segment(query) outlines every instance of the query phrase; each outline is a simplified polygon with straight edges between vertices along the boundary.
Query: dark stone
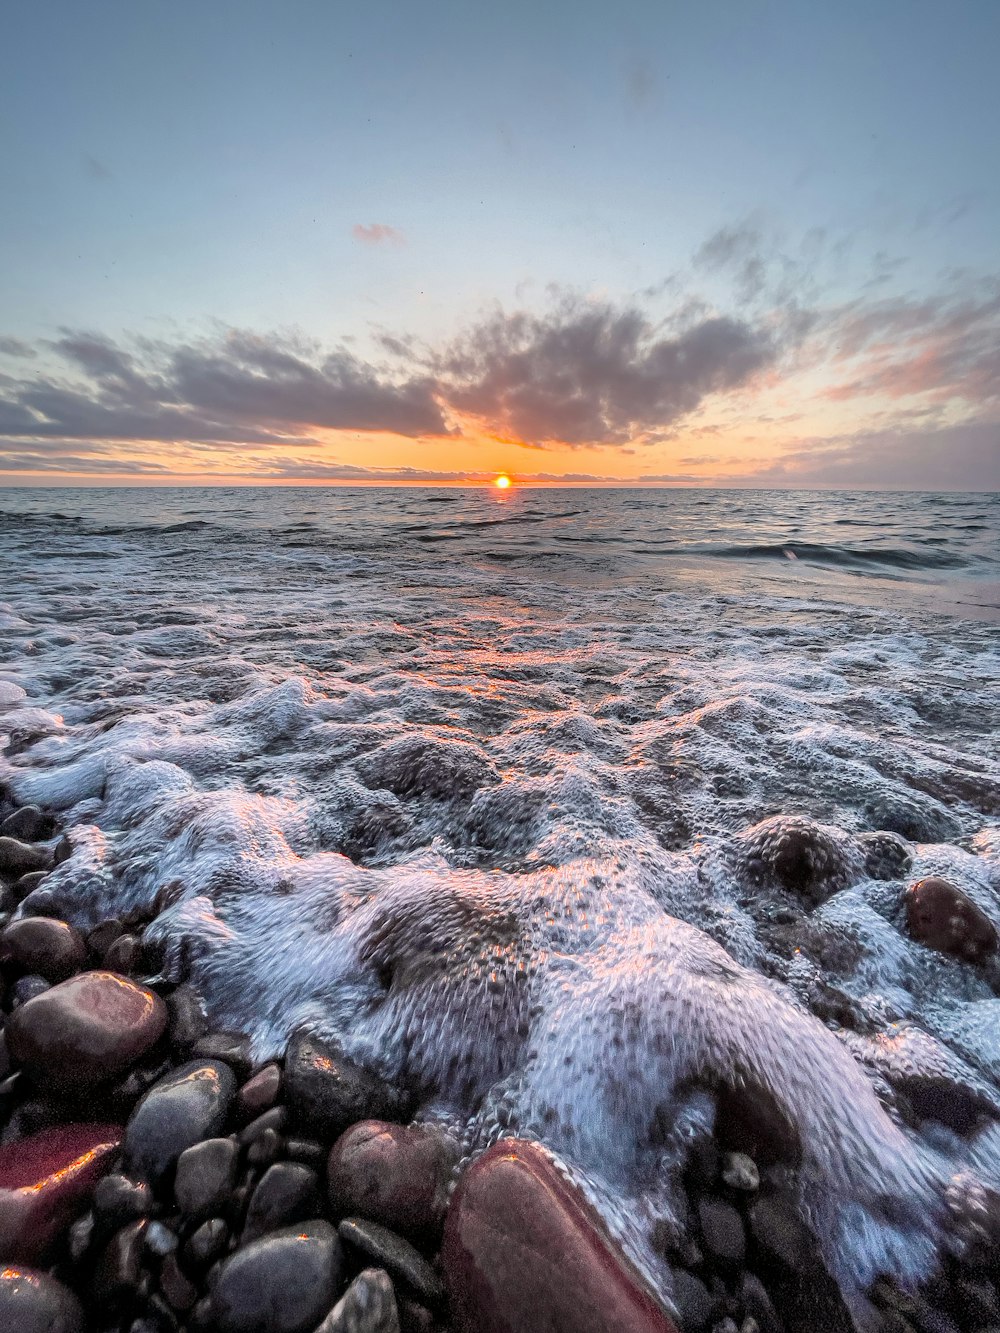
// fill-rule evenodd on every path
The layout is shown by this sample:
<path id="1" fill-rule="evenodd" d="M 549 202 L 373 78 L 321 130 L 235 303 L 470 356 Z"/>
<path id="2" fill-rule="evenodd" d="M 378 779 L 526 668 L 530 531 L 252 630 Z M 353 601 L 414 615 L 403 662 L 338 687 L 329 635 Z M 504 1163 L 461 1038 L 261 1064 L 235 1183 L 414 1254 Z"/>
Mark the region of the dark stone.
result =
<path id="1" fill-rule="evenodd" d="M 860 834 L 859 841 L 865 856 L 865 872 L 871 878 L 883 881 L 890 881 L 902 878 L 908 871 L 912 863 L 912 854 L 907 844 L 898 834 L 887 831 Z"/>
<path id="2" fill-rule="evenodd" d="M 0 1148 L 0 1258 L 33 1262 L 44 1257 L 55 1241 L 65 1232 L 89 1198 L 95 1184 L 110 1165 L 121 1140 L 121 1127 L 101 1124 L 73 1124 L 54 1127 Z"/>
<path id="3" fill-rule="evenodd" d="M 174 1187 L 174 1194 L 179 1210 L 188 1217 L 197 1219 L 219 1213 L 223 1210 L 236 1183 L 239 1149 L 233 1138 L 214 1138 L 201 1141 L 183 1151 L 178 1159 Z"/>
<path id="4" fill-rule="evenodd" d="M 746 1315 L 756 1320 L 762 1333 L 782 1333 L 782 1324 L 769 1295 L 763 1284 L 757 1276 L 749 1271 L 742 1275 L 737 1291 L 737 1298 Z"/>
<path id="5" fill-rule="evenodd" d="M 719 1312 L 719 1302 L 711 1295 L 703 1282 L 684 1268 L 673 1269 L 673 1298 L 684 1333 L 700 1333 Z"/>
<path id="6" fill-rule="evenodd" d="M 406 1296 L 397 1293 L 396 1300 L 401 1333 L 444 1333 L 445 1325 L 438 1324 L 430 1310 L 418 1302 Z"/>
<path id="7" fill-rule="evenodd" d="M 355 1122 L 372 1118 L 397 1122 L 409 1120 L 413 1107 L 413 1099 L 375 1074 L 349 1060 L 338 1047 L 303 1033 L 298 1033 L 290 1040 L 285 1059 L 284 1082 L 286 1098 L 298 1121 L 321 1137 L 333 1138 Z"/>
<path id="8" fill-rule="evenodd" d="M 734 1206 L 720 1199 L 707 1197 L 701 1200 L 698 1206 L 698 1214 L 702 1237 L 705 1248 L 721 1266 L 731 1269 L 741 1267 L 745 1256 L 746 1240 L 742 1218 Z"/>
<path id="9" fill-rule="evenodd" d="M 12 986 L 10 990 L 10 1007 L 12 1011 L 18 1009 L 52 989 L 50 983 L 38 975 L 27 975 L 19 978 Z"/>
<path id="10" fill-rule="evenodd" d="M 141 943 L 135 935 L 129 934 L 122 934 L 111 943 L 104 958 L 104 963 L 108 969 L 126 975 L 135 972 L 141 951 Z"/>
<path id="11" fill-rule="evenodd" d="M 285 1152 L 288 1157 L 314 1167 L 319 1167 L 322 1163 L 326 1153 L 323 1147 L 317 1140 L 293 1137 L 285 1140 Z"/>
<path id="12" fill-rule="evenodd" d="M 218 1333 L 311 1333 L 331 1307 L 340 1284 L 343 1261 L 336 1230 L 326 1221 L 312 1220 L 270 1234 L 239 1249 L 222 1264 L 211 1294 L 211 1313 Z"/>
<path id="13" fill-rule="evenodd" d="M 178 1238 L 174 1231 L 159 1221 L 150 1221 L 145 1234 L 145 1247 L 152 1254 L 160 1258 L 164 1258 L 174 1253 L 178 1247 Z"/>
<path id="14" fill-rule="evenodd" d="M 48 872 L 43 870 L 29 872 L 17 879 L 13 885 L 14 895 L 17 901 L 24 901 L 41 886 Z"/>
<path id="15" fill-rule="evenodd" d="M 223 1219 L 216 1217 L 207 1220 L 192 1233 L 185 1246 L 184 1253 L 189 1262 L 196 1267 L 206 1267 L 224 1254 L 227 1248 L 230 1234 L 228 1226 Z"/>
<path id="16" fill-rule="evenodd" d="M 316 1329 L 314 1333 L 400 1333 L 400 1321 L 392 1282 L 384 1271 L 370 1268 L 362 1271 L 355 1279 L 330 1313 Z"/>
<path id="17" fill-rule="evenodd" d="M 254 1138 L 247 1148 L 247 1161 L 256 1166 L 267 1166 L 274 1162 L 281 1155 L 283 1140 L 276 1130 L 268 1128 Z"/>
<path id="18" fill-rule="evenodd" d="M 20 1062 L 40 1087 L 74 1094 L 108 1080 L 140 1058 L 160 1037 L 166 1022 L 166 1009 L 161 999 L 150 991 L 108 971 L 97 971 L 79 974 L 24 1004 L 7 1022 L 7 1036 L 11 1055 Z"/>
<path id="19" fill-rule="evenodd" d="M 275 1062 L 266 1065 L 246 1083 L 241 1088 L 237 1096 L 236 1113 L 239 1120 L 243 1123 L 251 1121 L 268 1111 L 277 1103 L 280 1097 L 282 1084 L 282 1070 Z"/>
<path id="20" fill-rule="evenodd" d="M 192 1056 L 204 1059 L 213 1059 L 222 1061 L 230 1065 L 239 1080 L 246 1080 L 252 1072 L 253 1064 L 249 1037 L 242 1034 L 223 1032 L 212 1032 L 201 1036 L 196 1040 L 192 1049 Z"/>
<path id="21" fill-rule="evenodd" d="M 55 817 L 42 811 L 37 805 L 27 805 L 16 810 L 0 823 L 0 837 L 14 839 L 27 842 L 42 841 L 52 837 L 55 827 Z"/>
<path id="22" fill-rule="evenodd" d="M 90 931 L 86 938 L 87 947 L 96 957 L 103 960 L 109 948 L 124 932 L 124 926 L 118 918 L 109 918 Z"/>
<path id="23" fill-rule="evenodd" d="M 730 1152 L 724 1155 L 722 1164 L 721 1179 L 728 1188 L 743 1193 L 751 1193 L 759 1189 L 760 1179 L 756 1163 L 746 1153 Z"/>
<path id="24" fill-rule="evenodd" d="M 806 1266 L 814 1250 L 814 1242 L 805 1224 L 800 1217 L 798 1208 L 793 1199 L 779 1194 L 756 1199 L 748 1211 L 750 1230 L 755 1240 L 768 1255 L 778 1259 L 788 1268 L 798 1271 Z"/>
<path id="25" fill-rule="evenodd" d="M 217 1061 L 192 1061 L 181 1066 L 160 1080 L 147 1091 L 133 1112 L 126 1127 L 124 1150 L 126 1168 L 155 1183 L 173 1167 L 182 1152 L 204 1139 L 215 1136 L 224 1126 L 235 1088 L 235 1078 L 229 1066 Z"/>
<path id="26" fill-rule="evenodd" d="M 83 1308 L 71 1290 L 46 1273 L 7 1263 L 0 1266 L 0 1328 L 11 1333 L 84 1333 L 85 1323 Z"/>
<path id="27" fill-rule="evenodd" d="M 332 1147 L 328 1163 L 328 1187 L 331 1204 L 338 1213 L 357 1214 L 424 1242 L 439 1235 L 447 1204 L 447 1188 L 461 1152 L 457 1143 L 444 1132 L 426 1126 L 406 1127 L 379 1121 L 365 1121 L 347 1130 Z"/>
<path id="28" fill-rule="evenodd" d="M 439 1304 L 444 1294 L 442 1283 L 428 1262 L 410 1243 L 387 1228 L 362 1218 L 346 1218 L 340 1222 L 338 1229 L 341 1238 L 415 1293 L 420 1299 L 431 1305 Z"/>
<path id="29" fill-rule="evenodd" d="M 494 1145 L 462 1175 L 446 1217 L 441 1259 L 448 1290 L 450 1321 L 457 1333 L 522 1333 L 531 1328 L 571 1333 L 608 1333 L 611 1329 L 636 1333 L 676 1333 L 676 1327 L 606 1231 L 602 1222 L 580 1192 L 567 1183 L 541 1145 L 509 1138 Z"/>
<path id="30" fill-rule="evenodd" d="M 909 887 L 904 897 L 908 929 L 912 937 L 928 947 L 972 963 L 978 963 L 996 954 L 998 946 L 998 936 L 996 928 L 980 907 L 958 887 L 939 877 L 930 877 L 921 880 Z"/>
<path id="31" fill-rule="evenodd" d="M 15 881 L 30 873 L 49 870 L 53 863 L 53 856 L 49 849 L 35 846 L 8 836 L 0 836 L 0 874 L 10 880 Z"/>
<path id="32" fill-rule="evenodd" d="M 9 924 L 0 936 L 0 962 L 8 962 L 25 972 L 37 974 L 50 983 L 64 981 L 85 965 L 87 954 L 86 947 L 80 934 L 65 922 L 43 917 L 20 919 Z"/>
<path id="33" fill-rule="evenodd" d="M 114 1227 L 118 1227 L 130 1221 L 152 1214 L 154 1203 L 152 1192 L 147 1182 L 133 1180 L 121 1174 L 112 1174 L 102 1179 L 95 1188 L 93 1198 L 93 1207 L 102 1220 Z"/>
<path id="34" fill-rule="evenodd" d="M 32 889 L 22 898 L 20 910 L 23 917 L 34 916 L 61 919 L 63 912 L 60 898 L 50 889 L 43 886 Z"/>
<path id="35" fill-rule="evenodd" d="M 243 1233 L 243 1244 L 258 1236 L 296 1221 L 315 1216 L 320 1204 L 319 1180 L 317 1174 L 309 1168 L 298 1163 L 280 1162 L 269 1167 L 261 1178 L 250 1198 Z"/>
<path id="36" fill-rule="evenodd" d="M 241 1145 L 246 1146 L 252 1143 L 268 1131 L 273 1131 L 279 1134 L 284 1130 L 288 1120 L 288 1112 L 285 1106 L 275 1106 L 258 1117 L 241 1130 L 238 1137 Z"/>
<path id="37" fill-rule="evenodd" d="M 185 1048 L 192 1046 L 203 1034 L 208 1024 L 196 993 L 188 985 L 180 985 L 165 999 L 168 1011 L 169 1035 L 172 1044 L 178 1047 Z"/>
<path id="38" fill-rule="evenodd" d="M 144 1236 L 148 1223 L 146 1219 L 139 1219 L 120 1229 L 109 1242 L 99 1260 L 92 1282 L 92 1293 L 97 1302 L 115 1302 L 134 1291 L 139 1285 L 142 1272 L 141 1262 L 144 1245 Z"/>
<path id="39" fill-rule="evenodd" d="M 174 1255 L 169 1255 L 164 1261 L 160 1269 L 159 1280 L 160 1289 L 171 1309 L 184 1314 L 191 1309 L 197 1301 L 198 1293 L 197 1289 L 184 1274 Z"/>

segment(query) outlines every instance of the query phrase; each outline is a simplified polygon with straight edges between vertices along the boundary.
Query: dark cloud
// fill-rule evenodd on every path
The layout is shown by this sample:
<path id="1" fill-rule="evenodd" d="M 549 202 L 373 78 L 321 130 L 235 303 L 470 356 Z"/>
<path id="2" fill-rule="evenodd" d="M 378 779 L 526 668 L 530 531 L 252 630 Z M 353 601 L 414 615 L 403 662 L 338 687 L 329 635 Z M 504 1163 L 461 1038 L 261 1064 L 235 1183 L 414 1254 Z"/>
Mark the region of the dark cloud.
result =
<path id="1" fill-rule="evenodd" d="M 352 229 L 352 234 L 356 240 L 366 244 L 375 245 L 386 244 L 401 245 L 405 243 L 405 237 L 403 233 L 390 225 L 378 223 L 367 224 L 356 224 Z"/>
<path id="2" fill-rule="evenodd" d="M 17 338 L 0 336 L 0 354 L 18 358 L 33 358 L 37 355 L 34 349 L 29 343 Z"/>
<path id="3" fill-rule="evenodd" d="M 707 396 L 732 390 L 775 361 L 778 349 L 770 332 L 727 317 L 707 317 L 679 331 L 663 334 L 639 309 L 590 304 L 569 300 L 548 316 L 499 313 L 471 330 L 435 363 L 444 396 L 453 407 L 489 421 L 492 430 L 526 442 L 625 443 L 651 431 L 660 431 L 696 409 Z"/>

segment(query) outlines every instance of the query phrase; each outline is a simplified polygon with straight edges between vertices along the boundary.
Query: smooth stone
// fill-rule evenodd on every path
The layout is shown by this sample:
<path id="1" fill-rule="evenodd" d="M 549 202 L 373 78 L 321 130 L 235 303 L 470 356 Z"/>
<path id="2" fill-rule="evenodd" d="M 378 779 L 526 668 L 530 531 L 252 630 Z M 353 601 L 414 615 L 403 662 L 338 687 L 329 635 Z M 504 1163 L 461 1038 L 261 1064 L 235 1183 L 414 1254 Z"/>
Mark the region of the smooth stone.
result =
<path id="1" fill-rule="evenodd" d="M 176 1046 L 184 1048 L 192 1046 L 205 1031 L 207 1022 L 199 1000 L 192 988 L 186 985 L 180 985 L 166 999 L 168 1015 L 170 1041 Z"/>
<path id="2" fill-rule="evenodd" d="M 145 1219 L 139 1219 L 126 1225 L 117 1231 L 106 1246 L 97 1264 L 91 1286 L 93 1296 L 97 1302 L 115 1301 L 135 1290 L 139 1286 L 142 1272 L 142 1259 L 145 1232 L 149 1222 Z"/>
<path id="3" fill-rule="evenodd" d="M 109 1167 L 121 1141 L 121 1127 L 103 1124 L 76 1124 L 50 1128 L 0 1148 L 0 1258 L 31 1262 L 45 1255 L 50 1246 L 69 1226 L 89 1198 L 95 1184 Z"/>
<path id="4" fill-rule="evenodd" d="M 324 1148 L 317 1140 L 293 1137 L 285 1140 L 285 1152 L 288 1157 L 318 1168 L 321 1166 L 327 1154 Z"/>
<path id="5" fill-rule="evenodd" d="M 238 1079 L 245 1080 L 250 1076 L 253 1067 L 250 1040 L 245 1034 L 224 1032 L 210 1032 L 199 1037 L 195 1042 L 192 1049 L 192 1057 L 221 1060 L 232 1067 Z"/>
<path id="6" fill-rule="evenodd" d="M 88 949 L 102 961 L 113 942 L 124 933 L 124 925 L 118 918 L 109 918 L 92 929 L 87 935 L 86 940 Z"/>
<path id="7" fill-rule="evenodd" d="M 241 1145 L 247 1146 L 270 1130 L 280 1134 L 286 1126 L 288 1119 L 288 1109 L 283 1106 L 274 1106 L 247 1125 L 239 1133 L 239 1141 Z"/>
<path id="8" fill-rule="evenodd" d="M 351 1217 L 341 1220 L 338 1229 L 341 1239 L 347 1242 L 410 1289 L 423 1300 L 432 1305 L 439 1303 L 444 1295 L 442 1283 L 427 1260 L 407 1241 L 387 1228 L 362 1218 Z"/>
<path id="9" fill-rule="evenodd" d="M 199 1142 L 184 1150 L 178 1158 L 174 1187 L 175 1200 L 181 1212 L 191 1218 L 206 1217 L 222 1211 L 236 1183 L 239 1149 L 235 1140 L 228 1138 L 214 1138 Z"/>
<path id="10" fill-rule="evenodd" d="M 104 1177 L 96 1186 L 93 1196 L 94 1211 L 107 1223 L 118 1228 L 127 1222 L 152 1214 L 154 1203 L 152 1192 L 147 1182 L 133 1180 L 119 1173 Z"/>
<path id="11" fill-rule="evenodd" d="M 443 1131 L 423 1126 L 408 1127 L 372 1120 L 351 1126 L 334 1144 L 329 1156 L 327 1175 L 330 1204 L 340 1213 L 357 1214 L 415 1239 L 432 1241 L 440 1232 L 447 1204 L 447 1188 L 460 1155 L 459 1145 Z"/>
<path id="12" fill-rule="evenodd" d="M 161 999 L 152 992 L 106 970 L 82 973 L 27 1002 L 8 1020 L 7 1035 L 10 1054 L 24 1066 L 34 1082 L 43 1088 L 72 1093 L 98 1085 L 132 1065 L 158 1040 L 166 1024 L 166 1009 Z"/>
<path id="13" fill-rule="evenodd" d="M 764 1252 L 777 1259 L 789 1269 L 798 1271 L 808 1266 L 814 1247 L 813 1242 L 808 1229 L 800 1218 L 793 1200 L 778 1194 L 757 1199 L 749 1209 L 748 1216 L 751 1233 Z"/>
<path id="14" fill-rule="evenodd" d="M 723 1267 L 736 1268 L 741 1266 L 745 1257 L 746 1237 L 742 1218 L 734 1206 L 723 1200 L 712 1198 L 703 1198 L 698 1204 L 698 1214 L 702 1237 L 706 1249 Z"/>
<path id="15" fill-rule="evenodd" d="M 394 1121 L 409 1120 L 413 1106 L 412 1099 L 377 1075 L 348 1059 L 338 1047 L 302 1033 L 292 1036 L 286 1053 L 284 1072 L 285 1097 L 296 1116 L 307 1128 L 323 1137 L 334 1138 L 355 1122 L 371 1118 Z"/>
<path id="16" fill-rule="evenodd" d="M 281 1155 L 283 1140 L 277 1131 L 272 1128 L 267 1128 L 252 1140 L 247 1149 L 247 1161 L 255 1166 L 267 1166 L 274 1162 Z"/>
<path id="17" fill-rule="evenodd" d="M 760 1279 L 754 1273 L 744 1272 L 736 1293 L 740 1304 L 748 1316 L 755 1319 L 762 1333 L 782 1333 L 782 1325 L 769 1294 Z"/>
<path id="18" fill-rule="evenodd" d="M 21 1008 L 30 1001 L 48 992 L 51 988 L 51 984 L 39 975 L 27 975 L 18 978 L 11 988 L 10 995 L 10 1007 L 12 1011 Z"/>
<path id="19" fill-rule="evenodd" d="M 16 899 L 21 902 L 37 890 L 46 878 L 47 871 L 40 870 L 26 873 L 17 879 L 13 885 L 13 892 Z"/>
<path id="20" fill-rule="evenodd" d="M 251 1121 L 268 1111 L 278 1102 L 281 1093 L 282 1081 L 282 1072 L 279 1065 L 272 1063 L 265 1066 L 239 1089 L 236 1104 L 236 1110 L 239 1120 L 244 1123 Z"/>
<path id="21" fill-rule="evenodd" d="M 53 863 L 53 855 L 49 849 L 39 847 L 9 836 L 0 836 L 0 873 L 9 879 L 16 880 L 27 874 L 49 869 Z"/>
<path id="22" fill-rule="evenodd" d="M 682 1268 L 674 1269 L 673 1299 L 685 1333 L 697 1333 L 706 1328 L 719 1309 L 719 1302 L 708 1290 L 704 1283 L 695 1275 Z"/>
<path id="23" fill-rule="evenodd" d="M 85 1321 L 83 1309 L 74 1293 L 60 1282 L 43 1272 L 10 1264 L 0 1265 L 0 1329 L 10 1333 L 84 1333 Z"/>
<path id="24" fill-rule="evenodd" d="M 193 1307 L 198 1297 L 197 1288 L 191 1283 L 183 1272 L 175 1256 L 171 1254 L 164 1261 L 160 1268 L 159 1279 L 160 1289 L 171 1309 L 180 1313 L 185 1313 Z"/>
<path id="25" fill-rule="evenodd" d="M 126 975 L 136 970 L 141 952 L 141 941 L 133 934 L 122 934 L 110 944 L 104 957 L 103 962 L 107 969 Z"/>
<path id="26" fill-rule="evenodd" d="M 152 1254 L 160 1258 L 164 1258 L 174 1253 L 178 1246 L 178 1239 L 175 1233 L 163 1223 L 158 1221 L 151 1221 L 148 1226 L 145 1235 L 145 1247 Z"/>
<path id="27" fill-rule="evenodd" d="M 186 1242 L 184 1253 L 189 1262 L 198 1267 L 208 1266 L 225 1252 L 229 1239 L 229 1228 L 222 1218 L 215 1217 L 207 1220 L 193 1232 Z"/>
<path id="28" fill-rule="evenodd" d="M 35 805 L 27 805 L 16 810 L 0 823 L 0 836 L 26 842 L 41 841 L 52 837 L 55 827 L 55 819 Z"/>
<path id="29" fill-rule="evenodd" d="M 286 1161 L 272 1164 L 260 1179 L 250 1198 L 243 1230 L 243 1243 L 293 1222 L 315 1216 L 320 1204 L 319 1179 L 316 1172 L 303 1165 Z"/>
<path id="30" fill-rule="evenodd" d="M 328 1222 L 316 1219 L 274 1232 L 235 1251 L 220 1267 L 211 1296 L 211 1311 L 215 1327 L 222 1333 L 311 1333 L 330 1309 L 340 1284 L 343 1260 L 337 1233 Z"/>
<path id="31" fill-rule="evenodd" d="M 78 1263 L 89 1249 L 95 1235 L 95 1217 L 93 1211 L 88 1211 L 71 1225 L 68 1232 L 68 1243 L 70 1255 L 73 1261 Z"/>
<path id="32" fill-rule="evenodd" d="M 371 1268 L 361 1271 L 327 1317 L 316 1329 L 314 1333 L 399 1333 L 400 1321 L 393 1285 L 387 1273 L 378 1269 Z"/>
<path id="33" fill-rule="evenodd" d="M 82 968 L 87 958 L 86 946 L 80 933 L 65 922 L 43 917 L 19 919 L 9 924 L 0 935 L 0 962 L 10 962 L 25 972 L 37 974 L 52 984 L 64 981 Z"/>
<path id="34" fill-rule="evenodd" d="M 908 928 L 911 936 L 928 947 L 969 962 L 980 962 L 996 953 L 998 946 L 998 933 L 993 924 L 980 907 L 958 887 L 939 877 L 929 877 L 919 881 L 908 888 L 904 897 Z"/>
<path id="35" fill-rule="evenodd" d="M 742 1192 L 753 1192 L 759 1188 L 760 1180 L 758 1168 L 752 1158 L 743 1153 L 729 1152 L 724 1155 L 721 1174 L 722 1181 L 730 1188 Z"/>
<path id="36" fill-rule="evenodd" d="M 523 1333 L 529 1329 L 545 1329 L 547 1333 L 605 1333 L 618 1329 L 632 1333 L 677 1333 L 677 1329 L 638 1274 L 608 1236 L 600 1220 L 579 1191 L 564 1179 L 550 1156 L 539 1144 L 511 1139 L 495 1144 L 467 1170 L 460 1180 L 446 1218 L 441 1260 L 450 1299 L 450 1316 L 457 1333 Z"/>
<path id="37" fill-rule="evenodd" d="M 126 1126 L 124 1152 L 125 1168 L 155 1183 L 171 1169 L 185 1150 L 207 1138 L 215 1137 L 224 1126 L 235 1088 L 235 1078 L 229 1066 L 217 1061 L 191 1061 L 164 1076 L 146 1092 L 134 1110 Z"/>

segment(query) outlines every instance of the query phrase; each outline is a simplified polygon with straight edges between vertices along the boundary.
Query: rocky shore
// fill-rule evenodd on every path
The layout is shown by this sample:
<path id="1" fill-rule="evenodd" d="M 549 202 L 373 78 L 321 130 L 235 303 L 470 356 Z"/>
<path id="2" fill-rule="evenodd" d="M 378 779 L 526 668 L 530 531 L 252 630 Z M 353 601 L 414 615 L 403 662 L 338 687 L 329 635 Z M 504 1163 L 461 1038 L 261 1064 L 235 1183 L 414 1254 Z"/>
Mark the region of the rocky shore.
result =
<path id="1" fill-rule="evenodd" d="M 3 1011 L 0 1063 L 0 1329 L 31 1333 L 412 1333 L 613 1333 L 852 1333 L 860 1316 L 847 1310 L 796 1199 L 797 1145 L 753 1090 L 709 1090 L 719 1103 L 715 1138 L 693 1144 L 683 1175 L 688 1225 L 660 1237 L 660 1259 L 671 1267 L 675 1309 L 665 1310 L 555 1160 L 537 1143 L 505 1138 L 475 1157 L 449 1127 L 413 1119 L 420 1109 L 410 1089 L 390 1084 L 307 1032 L 293 1033 L 282 1059 L 257 1066 L 243 1034 L 212 1030 L 192 989 L 160 980 L 161 960 L 145 935 L 148 919 L 107 920 L 85 936 L 52 914 L 44 877 L 73 847 L 49 813 L 0 795 L 0 957 Z M 863 1333 L 999 1333 L 997 1211 L 986 1199 L 979 1223 L 920 1292 L 903 1292 L 883 1278 L 873 1284 Z M 976 905 L 946 880 L 927 879 L 906 887 L 908 929 L 926 945 L 982 966 L 996 961 L 997 933 Z"/>

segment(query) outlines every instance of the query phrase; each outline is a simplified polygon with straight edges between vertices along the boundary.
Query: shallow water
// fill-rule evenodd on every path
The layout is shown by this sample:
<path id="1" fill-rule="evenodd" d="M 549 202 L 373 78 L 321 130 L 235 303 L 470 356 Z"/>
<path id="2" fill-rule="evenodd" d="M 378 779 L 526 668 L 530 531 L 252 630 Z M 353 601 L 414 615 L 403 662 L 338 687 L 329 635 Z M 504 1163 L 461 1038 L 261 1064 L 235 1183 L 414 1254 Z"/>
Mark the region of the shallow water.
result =
<path id="1" fill-rule="evenodd" d="M 219 1024 L 250 1030 L 261 1054 L 279 1049 L 292 1026 L 307 1022 L 423 1092 L 424 1113 L 462 1122 L 471 1148 L 511 1130 L 541 1137 L 574 1169 L 632 1253 L 666 1294 L 667 1273 L 649 1245 L 654 1225 L 676 1223 L 677 1162 L 713 1116 L 704 1088 L 748 1084 L 777 1106 L 801 1141 L 803 1198 L 834 1272 L 851 1300 L 880 1270 L 915 1279 L 941 1244 L 960 1245 L 983 1185 L 1000 1184 L 1000 1001 L 985 974 L 911 943 L 901 920 L 901 890 L 919 875 L 946 873 L 1000 926 L 1000 631 L 1000 497 L 707 491 L 227 490 L 9 491 L 0 502 L 0 771 L 21 798 L 58 806 L 73 829 L 74 855 L 48 878 L 70 918 L 85 924 L 139 903 L 168 902 L 154 929 L 167 945 L 172 975 L 193 980 Z M 932 1084 L 983 1116 L 976 1129 L 914 1113 L 914 1089 Z M 810 870 L 791 888 L 776 870 L 775 848 L 797 817 Z M 866 834 L 889 829 L 888 853 Z"/>

